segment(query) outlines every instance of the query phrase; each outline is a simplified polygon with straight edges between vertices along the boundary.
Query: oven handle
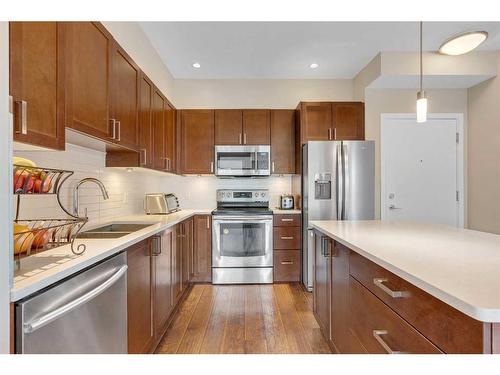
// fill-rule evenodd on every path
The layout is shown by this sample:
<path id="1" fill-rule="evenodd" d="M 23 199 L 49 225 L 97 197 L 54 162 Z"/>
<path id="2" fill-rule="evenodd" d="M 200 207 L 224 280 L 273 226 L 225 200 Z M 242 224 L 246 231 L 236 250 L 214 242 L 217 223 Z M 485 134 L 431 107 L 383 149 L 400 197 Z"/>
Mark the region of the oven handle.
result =
<path id="1" fill-rule="evenodd" d="M 250 216 L 251 215 L 247 216 L 226 216 L 219 218 L 213 218 L 213 221 L 218 223 L 228 221 L 272 221 L 274 217 L 270 216 L 258 216 L 254 215 Z"/>

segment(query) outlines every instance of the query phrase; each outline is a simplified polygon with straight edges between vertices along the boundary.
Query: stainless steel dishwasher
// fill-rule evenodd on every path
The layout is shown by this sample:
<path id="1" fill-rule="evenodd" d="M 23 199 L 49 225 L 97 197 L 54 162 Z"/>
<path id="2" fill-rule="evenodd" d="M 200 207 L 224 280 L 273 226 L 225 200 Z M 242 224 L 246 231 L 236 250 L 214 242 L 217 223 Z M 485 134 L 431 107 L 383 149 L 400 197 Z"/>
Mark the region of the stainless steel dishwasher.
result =
<path id="1" fill-rule="evenodd" d="M 50 288 L 33 297 L 29 297 L 16 304 L 16 353 L 46 353 L 127 353 L 127 266 L 126 253 L 121 253 Z"/>

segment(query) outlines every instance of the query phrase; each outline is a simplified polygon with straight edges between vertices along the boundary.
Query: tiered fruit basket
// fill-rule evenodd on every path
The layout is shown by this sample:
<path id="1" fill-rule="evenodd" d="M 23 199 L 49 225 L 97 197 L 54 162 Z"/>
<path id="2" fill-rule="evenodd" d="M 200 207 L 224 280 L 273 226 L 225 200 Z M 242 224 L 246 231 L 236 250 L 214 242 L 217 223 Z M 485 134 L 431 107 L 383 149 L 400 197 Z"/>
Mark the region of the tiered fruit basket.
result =
<path id="1" fill-rule="evenodd" d="M 16 213 L 14 223 L 14 259 L 19 269 L 21 259 L 30 255 L 55 248 L 59 246 L 70 244 L 72 252 L 78 255 L 83 253 L 86 249 L 85 244 L 75 245 L 75 240 L 88 219 L 75 216 L 68 211 L 61 202 L 60 195 L 61 185 L 75 172 L 64 170 L 13 164 L 13 173 L 14 193 L 17 199 Z M 19 218 L 22 197 L 27 195 L 55 195 L 60 207 L 67 217 L 54 219 L 23 219 Z"/>

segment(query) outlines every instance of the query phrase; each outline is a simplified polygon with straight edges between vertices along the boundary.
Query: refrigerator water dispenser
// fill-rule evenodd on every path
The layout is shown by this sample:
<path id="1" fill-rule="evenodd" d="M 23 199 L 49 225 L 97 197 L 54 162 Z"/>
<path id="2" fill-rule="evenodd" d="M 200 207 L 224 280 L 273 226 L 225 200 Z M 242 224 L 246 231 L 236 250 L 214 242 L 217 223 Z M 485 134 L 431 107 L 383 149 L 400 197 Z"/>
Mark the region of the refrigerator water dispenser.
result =
<path id="1" fill-rule="evenodd" d="M 316 173 L 315 176 L 315 199 L 322 200 L 327 200 L 331 199 L 331 173 Z"/>

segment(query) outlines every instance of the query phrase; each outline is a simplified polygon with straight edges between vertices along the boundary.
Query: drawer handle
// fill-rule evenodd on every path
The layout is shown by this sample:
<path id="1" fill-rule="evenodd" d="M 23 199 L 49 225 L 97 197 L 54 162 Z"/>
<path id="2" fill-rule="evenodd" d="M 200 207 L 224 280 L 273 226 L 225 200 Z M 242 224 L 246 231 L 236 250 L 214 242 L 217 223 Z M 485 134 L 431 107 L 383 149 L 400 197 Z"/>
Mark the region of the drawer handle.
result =
<path id="1" fill-rule="evenodd" d="M 281 264 L 284 265 L 292 265 L 295 263 L 292 261 L 282 261 Z"/>
<path id="2" fill-rule="evenodd" d="M 281 240 L 292 240 L 295 238 L 292 236 L 281 236 L 281 238 L 280 236 Z"/>
<path id="3" fill-rule="evenodd" d="M 400 351 L 395 351 L 391 349 L 389 345 L 385 342 L 381 336 L 389 334 L 387 330 L 373 330 L 373 335 L 376 340 L 388 354 L 405 354 L 404 352 Z"/>
<path id="4" fill-rule="evenodd" d="M 292 218 L 282 218 L 281 221 L 284 222 L 292 222 L 295 220 Z"/>
<path id="5" fill-rule="evenodd" d="M 386 278 L 374 278 L 373 280 L 374 284 L 382 290 L 393 298 L 397 298 L 406 297 L 408 294 L 402 291 L 395 291 L 386 286 L 384 283 L 388 281 Z"/>

